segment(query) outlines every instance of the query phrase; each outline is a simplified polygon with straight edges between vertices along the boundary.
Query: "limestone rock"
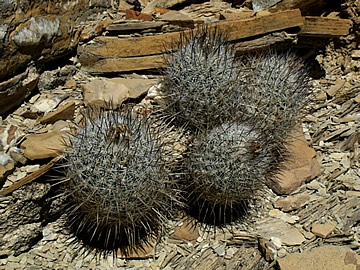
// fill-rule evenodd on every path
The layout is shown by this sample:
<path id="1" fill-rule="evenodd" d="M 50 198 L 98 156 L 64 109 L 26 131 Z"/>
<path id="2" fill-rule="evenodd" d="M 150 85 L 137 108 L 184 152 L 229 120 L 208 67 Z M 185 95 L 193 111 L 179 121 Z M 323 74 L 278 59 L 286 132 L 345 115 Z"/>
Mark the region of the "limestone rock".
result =
<path id="1" fill-rule="evenodd" d="M 71 80 L 72 76 L 75 74 L 76 70 L 75 66 L 70 65 L 66 65 L 60 69 L 48 70 L 44 71 L 40 76 L 38 84 L 38 89 L 39 87 L 40 92 L 46 91 L 46 90 L 50 91 L 60 86 L 63 86 L 69 80 Z"/>
<path id="2" fill-rule="evenodd" d="M 66 148 L 66 140 L 68 139 L 69 133 L 65 131 L 55 131 L 53 132 L 49 132 L 41 134 L 36 134 L 28 136 L 25 141 L 21 144 L 21 148 L 24 149 L 24 153 L 25 157 L 31 160 L 39 159 L 43 159 L 57 156 L 63 152 Z"/>
<path id="3" fill-rule="evenodd" d="M 72 102 L 68 102 L 67 104 L 61 106 L 54 111 L 49 113 L 43 117 L 40 121 L 41 124 L 52 124 L 59 120 L 72 120 L 74 116 L 75 108 L 75 103 L 73 100 Z"/>
<path id="4" fill-rule="evenodd" d="M 199 229 L 197 225 L 192 222 L 184 221 L 182 225 L 180 227 L 176 227 L 174 230 L 174 233 L 169 237 L 176 239 L 178 239 L 186 242 L 190 242 L 193 244 L 195 244 L 196 240 L 199 236 Z"/>
<path id="5" fill-rule="evenodd" d="M 286 212 L 298 209 L 303 206 L 308 202 L 310 198 L 309 194 L 295 194 L 297 195 L 290 196 L 284 197 L 286 198 L 281 198 L 276 201 L 274 205 L 275 208 L 280 208 L 281 210 Z"/>
<path id="6" fill-rule="evenodd" d="M 290 246 L 299 245 L 306 240 L 302 234 L 301 234 L 299 230 L 283 221 L 279 219 L 272 218 L 263 222 L 257 226 L 258 233 L 260 234 L 262 238 L 269 239 L 273 237 L 279 238 L 281 242 L 285 244 Z"/>
<path id="7" fill-rule="evenodd" d="M 24 252 L 28 250 L 32 247 L 35 240 L 40 237 L 42 231 L 40 222 L 36 223 L 32 223 L 18 226 L 17 229 L 10 234 L 6 234 L 0 242 L 2 248 L 6 250 L 10 250 L 13 255 L 17 256 Z"/>
<path id="8" fill-rule="evenodd" d="M 47 113 L 55 109 L 62 100 L 62 97 L 56 96 L 51 96 L 47 97 L 45 96 L 41 96 L 31 107 L 31 111 L 34 112 Z"/>
<path id="9" fill-rule="evenodd" d="M 286 257 L 278 259 L 278 265 L 280 270 L 323 270 L 337 269 L 338 270 L 354 270 L 359 269 L 360 265 L 360 256 L 358 255 L 348 247 L 336 246 L 325 245 L 325 246 L 315 248 L 306 251 L 300 254 L 295 254 L 287 255 Z"/>
<path id="10" fill-rule="evenodd" d="M 11 157 L 11 156 L 5 153 L 0 153 L 0 183 L 14 170 L 15 166 L 15 162 Z"/>
<path id="11" fill-rule="evenodd" d="M 287 214 L 277 209 L 273 209 L 269 211 L 269 216 L 281 219 L 281 220 L 290 224 L 292 224 L 296 223 L 296 217 L 290 216 Z M 297 218 L 298 220 L 298 217 Z"/>
<path id="12" fill-rule="evenodd" d="M 147 92 L 149 88 L 157 82 L 157 80 L 143 79 L 127 79 L 121 78 L 105 79 L 103 78 L 94 80 L 84 85 L 83 84 L 84 102 L 86 106 L 90 105 L 102 107 L 108 107 L 110 102 L 112 103 L 112 107 L 116 108 L 120 106 L 123 102 L 129 98 L 137 98 Z"/>
<path id="13" fill-rule="evenodd" d="M 294 137 L 292 136 L 295 139 L 289 143 L 288 149 L 289 153 L 289 157 L 282 165 L 284 169 L 275 177 L 273 183 L 271 183 L 271 187 L 276 193 L 281 194 L 288 194 L 304 183 L 309 181 L 317 176 L 319 176 L 321 172 L 321 168 L 316 158 L 316 154 L 315 150 L 309 147 L 304 136 L 302 130 L 300 133 L 298 130 Z"/>
<path id="14" fill-rule="evenodd" d="M 325 224 L 313 224 L 311 229 L 313 234 L 322 238 L 325 238 L 331 233 L 335 230 L 336 226 L 336 224 L 332 223 L 327 223 Z"/>
<path id="15" fill-rule="evenodd" d="M 163 21 L 169 22 L 169 23 L 182 26 L 193 26 L 194 24 L 194 23 L 193 19 L 189 16 L 179 11 L 174 11 L 172 10 L 168 12 L 159 16 L 159 19 Z"/>

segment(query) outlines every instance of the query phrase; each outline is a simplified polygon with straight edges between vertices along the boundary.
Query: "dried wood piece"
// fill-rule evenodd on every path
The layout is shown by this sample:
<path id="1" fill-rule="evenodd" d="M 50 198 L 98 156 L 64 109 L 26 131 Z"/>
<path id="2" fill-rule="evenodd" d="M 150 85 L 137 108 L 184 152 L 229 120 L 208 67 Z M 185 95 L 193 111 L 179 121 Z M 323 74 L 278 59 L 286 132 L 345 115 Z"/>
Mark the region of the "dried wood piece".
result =
<path id="1" fill-rule="evenodd" d="M 299 34 L 300 35 L 308 36 L 327 37 L 337 37 L 347 35 L 349 31 L 351 24 L 351 20 L 346 19 L 332 18 L 320 17 L 308 16 L 304 16 L 304 25 L 301 27 L 302 29 Z"/>
<path id="2" fill-rule="evenodd" d="M 32 182 L 38 178 L 43 175 L 51 169 L 59 159 L 59 157 L 55 157 L 48 163 L 42 166 L 36 171 L 22 179 L 16 183 L 7 188 L 6 188 L 0 192 L 1 195 L 5 195 L 4 196 L 9 194 L 15 190 L 23 186 Z"/>
<path id="3" fill-rule="evenodd" d="M 171 47 L 166 48 L 166 44 L 170 44 L 180 39 L 180 32 L 134 38 L 120 39 L 116 37 L 105 37 L 103 36 L 95 38 L 92 42 L 83 46 L 78 48 L 79 59 L 85 70 L 94 73 L 120 72 L 124 71 L 149 69 L 162 67 L 164 64 L 162 54 Z M 218 28 L 218 30 L 226 32 L 230 40 L 234 40 L 268 33 L 288 28 L 300 26 L 304 23 L 299 10 L 289 10 L 285 11 L 256 17 L 248 19 L 227 21 L 215 23 L 209 26 L 212 29 Z M 190 30 L 184 31 L 189 32 Z"/>
<path id="4" fill-rule="evenodd" d="M 153 29 L 157 30 L 161 28 L 163 26 L 167 24 L 166 22 L 158 22 L 150 21 L 152 22 L 142 21 L 134 22 L 130 21 L 132 22 L 123 22 L 119 23 L 116 22 L 110 25 L 106 28 L 106 30 L 112 32 L 112 31 L 117 32 L 133 32 L 147 30 Z"/>

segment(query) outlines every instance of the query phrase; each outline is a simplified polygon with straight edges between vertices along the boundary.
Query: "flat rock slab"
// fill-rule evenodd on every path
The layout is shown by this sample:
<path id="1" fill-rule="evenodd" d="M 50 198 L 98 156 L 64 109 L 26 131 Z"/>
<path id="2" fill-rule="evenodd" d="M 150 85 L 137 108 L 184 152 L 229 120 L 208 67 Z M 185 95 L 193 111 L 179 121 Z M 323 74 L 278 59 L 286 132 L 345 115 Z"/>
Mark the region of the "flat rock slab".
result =
<path id="1" fill-rule="evenodd" d="M 314 224 L 312 227 L 312 232 L 313 234 L 322 238 L 325 238 L 331 233 L 335 230 L 336 226 L 336 224 L 332 223 L 328 223 L 324 224 Z"/>
<path id="2" fill-rule="evenodd" d="M 43 117 L 40 121 L 40 123 L 45 124 L 52 124 L 59 120 L 72 120 L 74 116 L 75 108 L 75 102 L 73 101 L 71 102 L 70 102 L 61 106 L 54 111 L 49 113 Z"/>
<path id="3" fill-rule="evenodd" d="M 277 194 L 289 194 L 298 187 L 304 183 L 305 183 L 320 175 L 321 173 L 321 168 L 316 158 L 316 153 L 314 149 L 310 148 L 301 130 L 294 133 L 293 140 L 289 144 L 288 148 L 289 154 L 289 158 L 282 164 L 283 170 L 275 177 L 271 187 Z"/>
<path id="4" fill-rule="evenodd" d="M 265 221 L 257 226 L 257 230 L 259 234 L 260 234 L 262 238 L 269 239 L 273 237 L 279 238 L 281 242 L 285 244 L 290 246 L 299 245 L 306 240 L 303 235 L 298 229 L 279 219 L 275 218 L 271 218 L 265 222 Z"/>
<path id="5" fill-rule="evenodd" d="M 159 81 L 155 79 L 138 79 L 116 78 L 110 79 L 100 78 L 92 81 L 84 85 L 83 84 L 84 102 L 86 106 L 94 106 L 108 108 L 110 109 L 110 107 L 114 109 L 119 107 L 124 101 L 130 98 L 137 98 L 142 95 L 146 94 L 150 87 L 156 84 Z"/>
<path id="6" fill-rule="evenodd" d="M 52 132 L 49 132 L 41 134 L 36 134 L 28 136 L 25 141 L 20 145 L 24 150 L 24 156 L 30 160 L 43 159 L 52 157 L 56 157 L 63 152 L 66 148 L 66 141 L 69 137 L 69 133 L 66 131 L 56 131 Z"/>
<path id="7" fill-rule="evenodd" d="M 292 254 L 287 256 L 283 258 L 278 259 L 278 265 L 281 270 L 324 270 L 355 270 L 360 268 L 360 256 L 350 249 L 350 248 L 338 246 L 332 246 L 328 245 L 326 246 L 318 247 L 304 252 L 300 254 Z"/>

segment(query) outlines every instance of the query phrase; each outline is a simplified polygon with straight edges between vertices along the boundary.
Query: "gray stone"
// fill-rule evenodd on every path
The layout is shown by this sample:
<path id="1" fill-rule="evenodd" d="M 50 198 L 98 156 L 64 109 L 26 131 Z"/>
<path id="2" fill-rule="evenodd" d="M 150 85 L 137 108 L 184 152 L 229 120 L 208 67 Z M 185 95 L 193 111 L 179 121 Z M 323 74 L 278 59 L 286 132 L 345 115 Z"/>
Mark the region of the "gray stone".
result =
<path id="1" fill-rule="evenodd" d="M 299 230 L 283 221 L 279 219 L 272 218 L 263 222 L 259 225 L 257 227 L 258 232 L 262 237 L 266 239 L 270 239 L 273 237 L 279 238 L 281 242 L 287 245 L 291 246 L 295 245 L 299 245 L 306 240 L 304 236 L 301 234 Z"/>
<path id="2" fill-rule="evenodd" d="M 38 239 L 41 234 L 41 222 L 36 223 L 21 225 L 17 226 L 15 230 L 10 233 L 9 231 L 4 235 L 0 241 L 2 248 L 11 250 L 11 251 L 15 257 L 26 251 L 30 249 L 33 245 L 36 239 Z"/>
<path id="3" fill-rule="evenodd" d="M 258 11 L 266 9 L 273 6 L 282 1 L 283 0 L 252 0 L 252 2 L 253 10 Z"/>
<path id="4" fill-rule="evenodd" d="M 39 45 L 41 41 L 46 43 L 44 44 L 50 44 L 54 37 L 61 36 L 60 21 L 59 17 L 53 20 L 49 20 L 42 17 L 35 18 L 31 17 L 29 21 L 30 25 L 21 29 L 14 35 L 13 35 L 12 39 L 18 47 L 35 46 Z"/>

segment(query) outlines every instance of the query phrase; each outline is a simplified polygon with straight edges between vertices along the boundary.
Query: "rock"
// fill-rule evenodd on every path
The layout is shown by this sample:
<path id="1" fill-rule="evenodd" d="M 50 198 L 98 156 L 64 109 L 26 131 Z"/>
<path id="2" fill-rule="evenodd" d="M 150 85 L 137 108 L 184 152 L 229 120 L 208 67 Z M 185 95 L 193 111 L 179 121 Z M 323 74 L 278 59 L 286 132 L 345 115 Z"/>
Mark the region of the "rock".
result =
<path id="1" fill-rule="evenodd" d="M 41 134 L 36 134 L 28 136 L 25 141 L 21 144 L 21 148 L 24 149 L 24 153 L 25 157 L 31 160 L 39 159 L 43 159 L 57 156 L 63 152 L 66 148 L 66 141 L 69 137 L 69 133 L 65 131 L 55 131 L 53 132 L 49 132 Z"/>
<path id="2" fill-rule="evenodd" d="M 112 21 L 110 18 L 106 18 L 103 20 L 98 22 L 94 25 L 89 26 L 85 28 L 82 32 L 80 37 L 80 41 L 85 41 L 100 35 L 104 30 L 104 29 L 112 23 Z"/>
<path id="3" fill-rule="evenodd" d="M 23 150 L 19 148 L 15 147 L 11 147 L 13 148 L 10 148 L 9 153 L 13 160 L 15 160 L 17 162 L 22 163 L 20 164 L 25 165 L 27 161 L 27 160 L 23 154 Z"/>
<path id="4" fill-rule="evenodd" d="M 63 97 L 55 96 L 48 96 L 50 97 L 41 96 L 31 107 L 32 112 L 36 112 L 47 113 L 55 109 L 61 101 L 62 101 Z"/>
<path id="5" fill-rule="evenodd" d="M 76 85 L 77 85 L 76 81 L 72 79 L 69 80 L 68 79 L 64 85 L 64 88 L 69 89 L 76 89 Z"/>
<path id="6" fill-rule="evenodd" d="M 76 102 L 72 101 L 66 104 L 61 106 L 54 111 L 47 114 L 40 120 L 41 125 L 42 124 L 52 124 L 59 120 L 72 120 L 74 116 L 75 108 L 75 103 Z"/>
<path id="7" fill-rule="evenodd" d="M 353 50 L 351 56 L 351 57 L 355 59 L 359 59 L 360 57 L 360 50 Z"/>
<path id="8" fill-rule="evenodd" d="M 55 4 L 50 4 L 46 1 L 17 1 L 7 0 L 5 3 L 13 2 L 14 8 L 1 10 L 2 20 L 0 34 L 1 47 L 0 80 L 4 80 L 26 68 L 32 61 L 38 66 L 47 66 L 43 64 L 72 52 L 77 46 L 79 41 L 81 31 L 85 24 L 81 24 L 91 15 L 95 13 L 99 13 L 98 18 L 105 7 L 89 8 L 89 0 L 83 1 L 71 1 L 59 2 Z M 110 0 L 105 1 L 110 2 Z"/>
<path id="9" fill-rule="evenodd" d="M 159 16 L 159 18 L 160 20 L 168 22 L 172 24 L 183 26 L 187 26 L 191 27 L 195 24 L 194 23 L 193 19 L 189 16 L 179 11 L 172 10 L 170 11 L 165 13 Z"/>
<path id="10" fill-rule="evenodd" d="M 313 224 L 311 230 L 313 234 L 322 238 L 325 238 L 331 233 L 335 230 L 336 226 L 336 224 L 332 223 L 327 223 L 325 224 Z"/>
<path id="11" fill-rule="evenodd" d="M 139 12 L 140 11 L 128 10 L 126 12 L 126 19 L 133 19 L 147 21 L 152 21 L 152 16 L 148 14 Z"/>
<path id="12" fill-rule="evenodd" d="M 269 216 L 281 219 L 281 220 L 290 224 L 292 224 L 296 223 L 296 219 L 298 219 L 298 217 L 295 218 L 277 209 L 273 209 L 269 211 Z"/>
<path id="13" fill-rule="evenodd" d="M 283 221 L 279 219 L 272 218 L 263 222 L 257 226 L 258 233 L 260 234 L 262 238 L 269 239 L 273 237 L 279 238 L 281 242 L 285 244 L 290 246 L 299 245 L 303 242 L 305 241 L 305 239 L 303 235 L 299 232 L 299 230 Z"/>
<path id="14" fill-rule="evenodd" d="M 11 157 L 11 156 L 5 153 L 0 153 L 0 184 L 15 168 L 15 162 Z"/>
<path id="15" fill-rule="evenodd" d="M 288 194 L 304 183 L 307 182 L 321 174 L 321 168 L 315 157 L 316 155 L 315 150 L 309 147 L 302 132 L 297 131 L 293 136 L 294 140 L 289 143 L 288 149 L 289 153 L 289 159 L 282 163 L 283 169 L 279 174 L 274 177 L 274 181 L 270 185 L 273 190 L 278 194 Z"/>
<path id="16" fill-rule="evenodd" d="M 22 133 L 18 127 L 11 124 L 8 124 L 2 132 L 0 132 L 0 150 L 8 151 L 7 150 L 7 149 L 16 143 L 16 142 L 22 134 Z"/>
<path id="17" fill-rule="evenodd" d="M 40 92 L 46 91 L 50 91 L 60 86 L 63 86 L 69 80 L 71 80 L 71 77 L 75 74 L 76 70 L 75 66 L 70 65 L 66 65 L 60 69 L 51 70 L 47 70 L 43 72 L 40 76 L 39 82 L 38 83 L 38 87 Z"/>
<path id="18" fill-rule="evenodd" d="M 188 0 L 152 0 L 142 11 L 142 12 L 150 14 L 154 13 L 155 9 L 158 8 L 170 8 L 175 5 L 178 4 L 180 4 L 187 1 Z"/>
<path id="19" fill-rule="evenodd" d="M 0 116 L 12 109 L 21 104 L 32 92 L 35 88 L 39 79 L 39 75 L 34 67 L 30 67 L 24 72 L 6 81 L 0 83 Z M 1 72 L 0 75 L 1 78 Z"/>
<path id="20" fill-rule="evenodd" d="M 40 222 L 34 223 L 17 226 L 15 230 L 10 233 L 5 234 L 0 241 L 0 245 L 1 245 L 3 249 L 7 249 L 11 251 L 14 256 L 17 256 L 31 248 L 36 240 L 40 237 L 42 231 Z"/>
<path id="21" fill-rule="evenodd" d="M 310 198 L 309 194 L 307 194 L 301 193 L 303 194 L 298 194 L 290 196 L 286 196 L 288 197 L 278 199 L 274 204 L 275 209 L 276 208 L 280 208 L 283 211 L 287 212 L 289 211 L 296 210 L 306 205 Z"/>
<path id="22" fill-rule="evenodd" d="M 179 227 L 175 227 L 174 232 L 170 237 L 174 239 L 177 239 L 194 244 L 199 236 L 199 227 L 193 222 L 184 221 L 182 225 Z"/>
<path id="23" fill-rule="evenodd" d="M 105 107 L 109 108 L 109 104 L 111 101 L 113 109 L 119 107 L 123 102 L 129 98 L 137 98 L 147 92 L 151 86 L 155 84 L 158 80 L 140 79 L 128 79 L 120 78 L 106 79 L 96 79 L 84 85 L 83 84 L 84 102 L 86 106 L 92 105 L 95 106 Z"/>
<path id="24" fill-rule="evenodd" d="M 355 270 L 360 268 L 360 256 L 358 255 L 348 247 L 326 245 L 321 247 L 317 247 L 299 254 L 295 254 L 287 255 L 286 257 L 278 259 L 278 265 L 280 270 L 323 270 L 336 270 L 344 269 L 342 270 L 351 269 Z"/>
<path id="25" fill-rule="evenodd" d="M 272 240 L 268 240 L 260 238 L 258 241 L 258 247 L 260 251 L 263 255 L 266 261 L 273 261 L 277 256 L 277 247 L 270 241 Z"/>
<path id="26" fill-rule="evenodd" d="M 40 16 L 35 18 L 31 17 L 27 22 L 20 27 L 16 31 L 12 36 L 12 41 L 14 41 L 17 46 L 21 48 L 26 47 L 39 45 L 40 42 L 45 42 L 46 45 L 49 45 L 51 41 L 57 37 L 61 36 L 60 22 L 60 18 L 54 18 L 50 19 Z"/>
<path id="27" fill-rule="evenodd" d="M 330 88 L 326 90 L 326 93 L 331 97 L 335 96 L 336 93 L 345 85 L 345 81 L 343 80 L 338 80 L 334 83 L 336 84 L 330 87 Z"/>
<path id="28" fill-rule="evenodd" d="M 252 0 L 252 4 L 253 10 L 257 11 L 262 10 L 264 10 L 268 8 L 273 6 L 282 1 L 283 0 Z"/>

